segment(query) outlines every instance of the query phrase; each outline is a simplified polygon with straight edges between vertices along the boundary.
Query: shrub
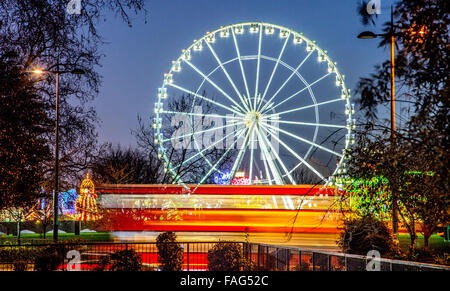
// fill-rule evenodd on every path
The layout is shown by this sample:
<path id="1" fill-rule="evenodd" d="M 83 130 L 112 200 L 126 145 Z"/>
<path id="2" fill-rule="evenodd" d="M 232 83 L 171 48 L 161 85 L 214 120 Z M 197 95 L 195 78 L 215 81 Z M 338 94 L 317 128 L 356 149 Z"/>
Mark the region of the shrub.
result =
<path id="1" fill-rule="evenodd" d="M 35 269 L 37 271 L 52 271 L 57 270 L 59 266 L 64 260 L 64 256 L 60 248 L 54 246 L 50 246 L 42 249 L 38 251 L 34 259 Z"/>
<path id="2" fill-rule="evenodd" d="M 173 232 L 165 232 L 160 234 L 159 234 L 156 240 L 156 243 L 158 251 L 158 261 L 160 262 L 162 271 L 181 271 L 183 267 L 183 262 L 184 254 L 183 249 L 180 245 L 176 240 L 176 234 Z"/>
<path id="3" fill-rule="evenodd" d="M 311 269 L 311 265 L 308 263 L 303 261 L 298 265 L 293 268 L 293 271 L 310 271 Z"/>
<path id="4" fill-rule="evenodd" d="M 99 263 L 94 270 L 97 271 L 104 271 L 108 269 L 112 271 L 138 271 L 142 270 L 142 259 L 140 255 L 133 249 L 124 250 L 118 251 L 114 253 L 109 256 L 102 258 Z"/>
<path id="5" fill-rule="evenodd" d="M 251 259 L 243 258 L 242 263 L 242 270 L 245 271 L 257 271 L 257 267 L 256 265 Z"/>
<path id="6" fill-rule="evenodd" d="M 114 271 L 140 271 L 142 267 L 142 259 L 140 255 L 136 253 L 137 252 L 133 249 L 128 249 L 130 250 L 124 250 L 113 253 L 110 258 L 111 260 L 111 270 Z"/>
<path id="7" fill-rule="evenodd" d="M 98 262 L 99 263 L 95 265 L 94 270 L 94 271 L 101 272 L 99 271 L 104 271 L 109 267 L 111 260 L 110 261 L 110 256 L 104 256 L 106 257 L 102 257 Z"/>
<path id="8" fill-rule="evenodd" d="M 371 216 L 364 216 L 366 217 L 354 218 L 345 220 L 343 230 L 337 242 L 343 252 L 353 254 L 366 255 L 371 250 L 378 250 L 382 256 L 388 254 L 395 250 L 393 239 L 386 224 Z"/>
<path id="9" fill-rule="evenodd" d="M 34 259 L 36 251 L 27 247 L 21 247 L 5 247 L 0 250 L 0 262 L 3 263 L 13 264 L 14 271 L 26 271 L 28 264 L 32 263 Z"/>
<path id="10" fill-rule="evenodd" d="M 218 242 L 208 252 L 208 267 L 209 271 L 240 271 L 244 263 L 241 245 L 237 243 Z"/>

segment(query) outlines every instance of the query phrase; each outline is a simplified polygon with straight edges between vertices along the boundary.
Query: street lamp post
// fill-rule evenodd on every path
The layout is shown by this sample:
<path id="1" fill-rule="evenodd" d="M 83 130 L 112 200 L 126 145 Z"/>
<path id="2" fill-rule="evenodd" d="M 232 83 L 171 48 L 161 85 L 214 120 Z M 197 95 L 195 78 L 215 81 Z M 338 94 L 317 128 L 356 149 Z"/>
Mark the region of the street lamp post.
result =
<path id="1" fill-rule="evenodd" d="M 71 73 L 71 74 L 80 75 L 86 73 L 81 69 L 76 69 L 69 71 L 63 71 L 55 70 L 57 71 L 49 70 L 44 70 L 36 69 L 31 72 L 37 74 L 42 74 L 46 73 L 55 74 L 56 78 L 56 94 L 55 127 L 56 127 L 55 132 L 55 187 L 53 197 L 54 218 L 53 229 L 53 239 L 56 243 L 58 239 L 58 216 L 59 194 L 59 78 L 60 74 Z"/>
<path id="2" fill-rule="evenodd" d="M 395 139 L 395 36 L 393 20 L 393 10 L 391 5 L 391 12 L 390 31 L 385 34 L 377 34 L 370 31 L 365 31 L 356 36 L 360 39 L 373 39 L 379 37 L 390 37 L 391 53 L 391 64 L 390 68 L 391 72 L 391 100 L 390 104 L 391 118 L 391 144 L 393 144 Z M 398 213 L 397 204 L 394 199 L 392 207 L 392 226 L 393 234 L 398 235 Z"/>

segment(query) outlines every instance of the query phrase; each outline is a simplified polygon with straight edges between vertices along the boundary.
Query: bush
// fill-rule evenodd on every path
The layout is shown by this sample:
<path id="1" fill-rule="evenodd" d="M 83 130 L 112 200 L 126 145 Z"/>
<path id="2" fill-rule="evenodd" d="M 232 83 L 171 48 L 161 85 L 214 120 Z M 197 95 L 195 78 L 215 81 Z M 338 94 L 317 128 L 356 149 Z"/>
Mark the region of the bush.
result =
<path id="1" fill-rule="evenodd" d="M 97 271 L 104 271 L 108 269 L 112 271 L 142 271 L 142 259 L 140 255 L 133 249 L 126 249 L 128 250 L 123 250 L 115 252 L 109 256 L 102 259 L 99 264 L 94 270 Z"/>
<path id="2" fill-rule="evenodd" d="M 399 255 L 395 257 L 395 259 L 411 261 L 424 263 L 428 263 L 442 265 L 450 265 L 450 258 L 449 254 L 444 251 L 438 250 L 434 250 L 427 248 L 421 247 L 423 248 L 415 248 L 413 252 L 404 253 Z"/>
<path id="3" fill-rule="evenodd" d="M 54 246 L 50 246 L 42 249 L 38 251 L 34 259 L 35 269 L 37 271 L 52 271 L 57 270 L 60 264 L 64 262 L 64 256 L 63 252 L 61 252 L 62 249 Z"/>
<path id="4" fill-rule="evenodd" d="M 303 261 L 298 265 L 293 268 L 294 271 L 310 271 L 312 269 L 312 265 L 306 262 Z"/>
<path id="5" fill-rule="evenodd" d="M 242 249 L 239 243 L 235 243 L 219 242 L 214 245 L 208 252 L 208 267 L 209 271 L 240 271 L 244 264 L 249 263 L 243 259 Z M 254 266 L 252 264 L 246 267 L 252 268 Z"/>
<path id="6" fill-rule="evenodd" d="M 395 249 L 392 237 L 386 224 L 370 216 L 363 217 L 350 219 L 344 221 L 344 228 L 337 242 L 343 252 L 353 254 L 366 255 L 371 250 L 375 250 L 379 251 L 381 255 L 391 254 Z"/>
<path id="7" fill-rule="evenodd" d="M 26 271 L 28 264 L 33 263 L 34 258 L 36 254 L 35 250 L 28 247 L 5 247 L 0 250 L 0 263 L 13 264 L 14 271 Z"/>
<path id="8" fill-rule="evenodd" d="M 158 251 L 158 261 L 160 262 L 162 271 L 181 271 L 183 267 L 183 263 L 184 255 L 183 249 L 180 245 L 176 240 L 176 236 L 174 232 L 165 232 L 160 234 L 159 234 L 156 240 L 156 243 Z"/>
<path id="9" fill-rule="evenodd" d="M 128 249 L 130 250 L 124 250 L 113 253 L 110 258 L 111 260 L 111 270 L 114 271 L 140 271 L 142 267 L 142 259 L 140 255 L 136 253 L 137 252 L 133 249 Z"/>

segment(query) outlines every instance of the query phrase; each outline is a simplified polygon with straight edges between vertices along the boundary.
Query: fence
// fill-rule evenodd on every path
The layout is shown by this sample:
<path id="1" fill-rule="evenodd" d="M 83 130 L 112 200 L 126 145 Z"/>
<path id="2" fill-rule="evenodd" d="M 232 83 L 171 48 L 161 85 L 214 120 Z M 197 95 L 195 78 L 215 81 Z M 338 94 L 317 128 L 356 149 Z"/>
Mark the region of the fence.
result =
<path id="1" fill-rule="evenodd" d="M 370 257 L 333 252 L 329 252 L 288 247 L 249 243 L 244 245 L 244 254 L 254 262 L 258 269 L 272 271 L 272 270 L 281 271 L 366 271 L 376 263 L 379 271 L 450 271 L 450 266 L 446 266 L 423 263 L 386 259 L 384 258 L 374 259 Z"/>
<path id="2" fill-rule="evenodd" d="M 123 250 L 133 249 L 141 256 L 143 264 L 143 270 L 158 270 L 159 266 L 156 242 L 102 243 L 63 243 L 55 245 L 51 244 L 34 244 L 18 246 L 10 245 L 0 246 L 0 271 L 9 271 L 19 267 L 16 262 L 23 262 L 22 270 L 35 270 L 34 262 L 25 259 L 31 257 L 26 253 L 32 253 L 53 246 L 58 254 L 59 261 L 56 268 L 60 270 L 67 270 L 73 267 L 79 267 L 79 270 L 98 270 L 102 268 L 102 259 L 109 257 L 112 253 Z M 268 271 L 366 271 L 367 264 L 373 263 L 372 259 L 362 256 L 278 246 L 250 243 L 234 242 L 242 247 L 244 256 L 252 262 L 253 270 Z M 215 242 L 180 242 L 184 254 L 183 261 L 183 269 L 189 271 L 208 270 L 208 251 L 214 246 Z M 386 259 L 380 259 L 375 263 L 379 263 L 379 271 L 419 271 L 450 270 L 450 267 L 437 265 Z M 19 258 L 5 254 L 14 250 L 19 254 Z"/>

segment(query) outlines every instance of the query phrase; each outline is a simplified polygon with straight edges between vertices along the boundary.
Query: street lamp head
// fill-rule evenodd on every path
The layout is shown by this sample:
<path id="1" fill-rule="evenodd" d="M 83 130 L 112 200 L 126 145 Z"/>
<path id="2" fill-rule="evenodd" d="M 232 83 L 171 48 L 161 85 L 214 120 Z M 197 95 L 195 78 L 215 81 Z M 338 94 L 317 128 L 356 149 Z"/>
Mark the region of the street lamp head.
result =
<path id="1" fill-rule="evenodd" d="M 85 74 L 85 71 L 81 69 L 77 69 L 79 68 L 72 70 L 71 73 L 77 75 L 81 75 Z"/>
<path id="2" fill-rule="evenodd" d="M 361 33 L 357 36 L 357 38 L 362 39 L 372 39 L 377 37 L 377 34 L 374 33 L 370 31 L 365 31 Z"/>
<path id="3" fill-rule="evenodd" d="M 31 71 L 33 73 L 37 75 L 40 75 L 44 73 L 45 71 L 41 69 L 35 69 Z"/>
<path id="4" fill-rule="evenodd" d="M 77 68 L 74 69 L 70 71 L 59 71 L 49 70 L 45 70 L 38 68 L 37 68 L 30 71 L 26 71 L 37 75 L 41 75 L 46 73 L 57 74 L 64 74 L 69 73 L 77 75 L 81 75 L 85 74 L 85 71 L 83 69 Z"/>

